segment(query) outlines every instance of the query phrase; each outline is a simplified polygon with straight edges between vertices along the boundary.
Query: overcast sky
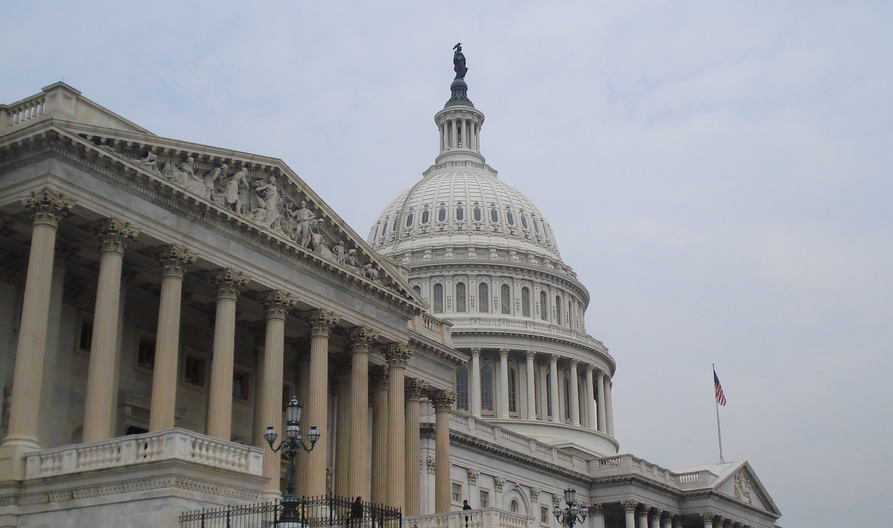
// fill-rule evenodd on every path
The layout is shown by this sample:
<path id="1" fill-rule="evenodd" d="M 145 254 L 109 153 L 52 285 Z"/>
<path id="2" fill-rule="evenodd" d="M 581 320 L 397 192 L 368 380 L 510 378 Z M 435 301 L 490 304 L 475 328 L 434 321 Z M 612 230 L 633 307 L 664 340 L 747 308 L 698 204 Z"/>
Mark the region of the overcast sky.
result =
<path id="1" fill-rule="evenodd" d="M 418 180 L 439 151 L 434 116 L 450 96 L 452 46 L 461 40 L 467 58 L 469 97 L 485 115 L 481 151 L 503 180 L 531 198 L 551 223 L 563 256 L 592 295 L 586 318 L 589 333 L 606 343 L 617 363 L 614 387 L 616 434 L 622 450 L 670 469 L 719 461 L 711 369 L 714 362 L 729 403 L 720 411 L 726 461 L 748 460 L 783 513 L 783 526 L 890 526 L 893 495 L 893 391 L 888 384 L 893 367 L 893 147 L 893 2 L 377 2 L 373 5 L 331 2 L 254 2 L 251 8 L 228 2 L 4 2 L 0 35 L 0 102 L 10 104 L 62 79 L 89 98 L 162 136 L 281 158 L 364 238 L 387 202 Z"/>

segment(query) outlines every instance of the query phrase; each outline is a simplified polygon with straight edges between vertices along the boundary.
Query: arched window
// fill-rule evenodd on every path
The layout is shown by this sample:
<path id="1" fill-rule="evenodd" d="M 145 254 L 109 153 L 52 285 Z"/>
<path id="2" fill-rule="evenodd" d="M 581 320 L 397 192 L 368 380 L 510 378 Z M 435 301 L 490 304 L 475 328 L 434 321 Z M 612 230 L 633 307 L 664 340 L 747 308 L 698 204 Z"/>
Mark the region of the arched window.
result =
<path id="1" fill-rule="evenodd" d="M 420 286 L 416 285 L 417 286 L 413 286 L 413 288 L 417 294 L 421 295 L 421 290 Z"/>
<path id="2" fill-rule="evenodd" d="M 473 218 L 475 222 L 481 222 L 482 218 L 482 212 L 481 208 L 477 207 L 475 207 L 473 211 Z"/>
<path id="3" fill-rule="evenodd" d="M 464 282 L 456 283 L 456 312 L 460 312 L 462 313 L 467 312 L 466 297 L 466 286 Z"/>
<path id="4" fill-rule="evenodd" d="M 510 413 L 517 413 L 517 372 L 512 366 L 508 370 L 508 405 Z"/>
<path id="5" fill-rule="evenodd" d="M 406 221 L 406 226 L 408 227 L 412 226 L 413 220 L 413 212 L 412 214 L 411 212 L 407 214 Z"/>
<path id="6" fill-rule="evenodd" d="M 425 209 L 422 213 L 421 223 L 426 225 L 429 221 L 429 210 Z"/>
<path id="7" fill-rule="evenodd" d="M 521 302 L 522 306 L 522 315 L 525 317 L 530 317 L 531 313 L 530 312 L 530 291 L 528 287 L 523 287 L 522 290 Z"/>
<path id="8" fill-rule="evenodd" d="M 547 295 L 545 291 L 540 291 L 540 301 L 541 319 L 544 321 L 548 321 L 549 306 L 548 305 Z"/>
<path id="9" fill-rule="evenodd" d="M 571 418 L 570 407 L 570 382 L 568 378 L 564 376 L 564 396 L 565 420 L 569 422 Z"/>
<path id="10" fill-rule="evenodd" d="M 506 284 L 501 285 L 501 310 L 502 314 L 511 314 L 511 298 L 510 287 Z"/>
<path id="11" fill-rule="evenodd" d="M 513 499 L 512 499 L 510 503 L 510 512 L 517 513 L 519 510 L 519 504 L 517 500 Z"/>
<path id="12" fill-rule="evenodd" d="M 491 367 L 487 366 L 481 368 L 481 407 L 482 411 L 493 411 L 493 371 Z"/>
<path id="13" fill-rule="evenodd" d="M 456 221 L 460 221 L 464 220 L 464 211 L 463 207 L 459 206 L 456 209 Z"/>
<path id="14" fill-rule="evenodd" d="M 491 212 L 491 222 L 496 223 L 498 223 L 499 219 L 498 210 L 492 207 Z"/>
<path id="15" fill-rule="evenodd" d="M 489 300 L 488 285 L 484 282 L 480 282 L 478 288 L 479 292 L 478 293 L 479 302 L 478 303 L 478 311 L 482 313 L 489 313 Z"/>
<path id="16" fill-rule="evenodd" d="M 555 300 L 556 304 L 555 303 L 556 309 L 556 324 L 561 325 L 563 321 L 562 318 L 562 306 L 560 296 L 556 296 Z"/>
<path id="17" fill-rule="evenodd" d="M 506 213 L 507 223 L 509 225 L 514 225 L 514 219 L 513 214 L 511 211 L 507 211 Z"/>
<path id="18" fill-rule="evenodd" d="M 442 207 L 438 210 L 438 222 L 442 222 L 446 221 L 446 208 Z"/>
<path id="19" fill-rule="evenodd" d="M 458 410 L 469 411 L 468 402 L 468 371 L 466 367 L 459 367 L 456 371 L 456 377 L 457 407 Z"/>
<path id="20" fill-rule="evenodd" d="M 443 285 L 438 283 L 434 285 L 433 291 L 434 299 L 433 305 L 434 313 L 443 313 L 444 308 L 443 289 Z"/>

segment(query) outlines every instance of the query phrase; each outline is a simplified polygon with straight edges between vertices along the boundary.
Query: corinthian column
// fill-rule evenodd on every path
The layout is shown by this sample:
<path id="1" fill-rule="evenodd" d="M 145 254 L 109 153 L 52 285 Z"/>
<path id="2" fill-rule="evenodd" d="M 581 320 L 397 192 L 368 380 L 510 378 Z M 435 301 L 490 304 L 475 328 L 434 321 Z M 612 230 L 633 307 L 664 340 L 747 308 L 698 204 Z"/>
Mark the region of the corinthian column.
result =
<path id="1" fill-rule="evenodd" d="M 334 492 L 336 496 L 349 497 L 349 481 L 350 463 L 349 446 L 351 434 L 349 429 L 352 415 L 351 404 L 352 400 L 351 393 L 351 384 L 352 372 L 349 359 L 341 354 L 334 361 L 338 366 L 335 371 L 335 393 L 337 405 L 336 410 L 336 425 L 334 433 L 331 437 L 335 445 L 334 478 Z"/>
<path id="2" fill-rule="evenodd" d="M 365 494 L 369 477 L 369 462 L 366 457 L 368 424 L 368 367 L 369 347 L 378 339 L 378 333 L 367 327 L 355 327 L 351 333 L 351 400 L 349 454 L 349 497 L 354 499 Z"/>
<path id="3" fill-rule="evenodd" d="M 606 417 L 606 433 L 613 438 L 614 434 L 613 410 L 612 401 L 612 395 L 611 391 L 612 387 L 612 383 L 606 373 L 605 377 Z"/>
<path id="4" fill-rule="evenodd" d="M 549 372 L 551 386 L 550 393 L 552 404 L 552 413 L 551 422 L 557 423 L 561 422 L 559 401 L 558 378 L 558 369 L 557 365 L 558 355 L 552 354 L 550 357 L 550 374 Z"/>
<path id="5" fill-rule="evenodd" d="M 261 383 L 259 389 L 260 393 L 258 419 L 262 427 L 273 426 L 282 433 L 282 391 L 283 383 L 285 321 L 287 313 L 296 305 L 296 298 L 281 290 L 266 291 L 262 301 L 266 308 L 266 324 Z M 264 487 L 263 495 L 266 500 L 276 499 L 279 495 L 280 467 L 281 457 L 267 448 L 265 441 L 261 440 L 261 448 L 265 449 L 263 463 L 263 474 L 268 480 Z"/>
<path id="6" fill-rule="evenodd" d="M 579 392 L 578 387 L 579 382 L 578 371 L 578 360 L 574 359 L 571 359 L 570 364 L 570 375 L 569 380 L 570 388 L 570 413 L 572 424 L 575 426 L 580 426 Z"/>
<path id="7" fill-rule="evenodd" d="M 456 399 L 456 394 L 451 391 L 438 391 L 433 396 L 433 401 L 435 412 L 435 513 L 442 513 L 451 511 L 451 480 L 450 476 L 451 468 L 449 433 L 449 413 Z"/>
<path id="8" fill-rule="evenodd" d="M 534 373 L 535 357 L 535 351 L 526 351 L 527 400 L 528 421 L 536 421 L 535 388 L 535 377 Z"/>
<path id="9" fill-rule="evenodd" d="M 626 500 L 622 502 L 625 514 L 625 527 L 630 528 L 636 528 L 635 515 L 638 503 L 634 500 Z"/>
<path id="10" fill-rule="evenodd" d="M 321 435 L 314 450 L 308 456 L 307 496 L 321 496 L 326 494 L 326 461 L 328 450 L 328 423 L 327 419 L 328 403 L 328 342 L 331 331 L 340 319 L 332 312 L 324 309 L 320 309 L 311 313 L 308 320 L 311 326 L 311 341 L 310 382 L 307 421 L 308 426 L 316 426 Z"/>
<path id="11" fill-rule="evenodd" d="M 8 434 L 0 448 L 0 481 L 19 480 L 24 477 L 25 454 L 39 449 L 37 436 L 40 399 L 48 325 L 55 244 L 59 222 L 67 215 L 74 204 L 72 199 L 48 188 L 34 193 L 23 201 L 32 216 L 32 235 L 16 354 L 10 409 Z"/>
<path id="12" fill-rule="evenodd" d="M 584 427 L 593 428 L 592 422 L 594 418 L 593 407 L 594 407 L 593 388 L 593 364 L 585 364 L 585 387 L 584 398 L 585 402 L 584 411 L 586 417 L 583 423 Z"/>
<path id="13" fill-rule="evenodd" d="M 471 411 L 476 418 L 481 418 L 481 390 L 480 367 L 480 360 L 481 348 L 471 348 L 472 359 L 470 383 Z"/>
<path id="14" fill-rule="evenodd" d="M 151 432 L 175 427 L 175 416 L 182 288 L 185 269 L 195 261 L 196 256 L 178 244 L 163 247 L 157 258 L 161 265 L 161 285 L 152 389 L 149 428 Z"/>
<path id="15" fill-rule="evenodd" d="M 500 365 L 500 381 L 498 406 L 499 412 L 499 417 L 502 419 L 509 419 L 509 401 L 508 372 L 507 356 L 509 351 L 507 349 L 499 349 Z"/>
<path id="16" fill-rule="evenodd" d="M 93 226 L 93 234 L 99 239 L 101 252 L 87 384 L 83 441 L 87 443 L 108 439 L 113 436 L 113 412 L 117 400 L 114 394 L 117 360 L 118 328 L 123 255 L 126 247 L 135 239 L 139 232 L 127 223 L 110 217 Z"/>
<path id="17" fill-rule="evenodd" d="M 250 278 L 235 270 L 228 268 L 215 271 L 212 280 L 217 286 L 217 298 L 212 365 L 208 405 L 208 422 L 207 435 L 228 441 L 231 437 L 233 375 L 236 313 L 236 304 L 239 292 L 248 284 Z"/>
<path id="18" fill-rule="evenodd" d="M 405 515 L 411 516 L 420 514 L 421 501 L 420 494 L 421 483 L 420 446 L 420 400 L 425 384 L 422 380 L 412 379 L 406 381 L 405 390 L 405 470 L 406 504 Z"/>
<path id="19" fill-rule="evenodd" d="M 388 451 L 389 455 L 388 466 L 387 500 L 388 506 L 405 511 L 405 439 L 403 431 L 405 427 L 404 382 L 405 367 L 414 350 L 406 343 L 393 343 L 383 351 L 388 365 L 389 374 L 388 397 Z"/>
<path id="20" fill-rule="evenodd" d="M 383 504 L 387 502 L 387 492 L 389 451 L 388 426 L 389 421 L 388 412 L 388 390 L 389 382 L 387 369 L 383 366 L 378 366 L 373 373 L 371 387 L 373 403 L 372 446 L 372 477 L 371 502 L 378 504 Z"/>
<path id="21" fill-rule="evenodd" d="M 597 376 L 597 430 L 603 433 L 607 433 L 605 416 L 606 412 L 605 401 L 605 373 L 599 372 Z"/>

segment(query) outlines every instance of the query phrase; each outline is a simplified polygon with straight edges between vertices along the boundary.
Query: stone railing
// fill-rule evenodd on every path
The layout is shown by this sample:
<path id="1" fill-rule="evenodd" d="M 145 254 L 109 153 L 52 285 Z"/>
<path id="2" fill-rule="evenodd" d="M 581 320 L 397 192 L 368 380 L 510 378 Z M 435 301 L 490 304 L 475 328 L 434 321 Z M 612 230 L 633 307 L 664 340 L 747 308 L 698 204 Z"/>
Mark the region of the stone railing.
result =
<path id="1" fill-rule="evenodd" d="M 517 329 L 529 332 L 562 337 L 595 349 L 607 355 L 608 350 L 602 342 L 587 334 L 582 334 L 575 330 L 545 322 L 531 321 L 523 319 L 490 317 L 451 317 L 450 320 L 455 327 L 486 327 Z"/>
<path id="2" fill-rule="evenodd" d="M 421 334 L 426 335 L 440 342 L 451 345 L 451 324 L 443 320 L 434 317 L 426 313 L 422 313 L 416 316 L 410 321 L 412 329 Z"/>
<path id="3" fill-rule="evenodd" d="M 486 527 L 514 528 L 527 527 L 534 518 L 516 513 L 507 512 L 496 508 L 490 507 L 485 509 L 462 510 L 428 515 L 408 516 L 403 518 L 403 526 L 410 527 L 454 528 L 465 527 L 475 528 Z"/>
<path id="4" fill-rule="evenodd" d="M 605 477 L 623 474 L 634 474 L 647 477 L 660 482 L 671 484 L 683 489 L 690 489 L 708 487 L 717 476 L 708 470 L 704 469 L 689 472 L 679 473 L 672 471 L 631 455 L 626 454 L 599 459 L 592 461 L 591 471 L 595 477 Z"/>
<path id="5" fill-rule="evenodd" d="M 261 449 L 217 439 L 179 428 L 174 428 L 157 432 L 122 437 L 91 443 L 72 445 L 27 454 L 25 479 L 33 479 L 64 475 L 80 472 L 111 469 L 151 462 L 170 460 L 181 460 L 211 467 L 261 476 L 263 453 Z"/>
<path id="6" fill-rule="evenodd" d="M 46 99 L 44 94 L 40 94 L 20 102 L 13 107 L 7 107 L 3 108 L 2 123 L 3 126 L 13 126 L 31 120 L 45 113 Z"/>

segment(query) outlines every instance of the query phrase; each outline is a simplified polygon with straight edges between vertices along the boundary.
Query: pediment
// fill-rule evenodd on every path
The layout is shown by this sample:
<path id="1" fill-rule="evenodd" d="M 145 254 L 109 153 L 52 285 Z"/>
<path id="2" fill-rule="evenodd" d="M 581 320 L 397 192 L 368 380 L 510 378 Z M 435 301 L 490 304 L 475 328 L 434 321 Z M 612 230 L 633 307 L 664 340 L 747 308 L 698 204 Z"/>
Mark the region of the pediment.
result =
<path id="1" fill-rule="evenodd" d="M 335 272 L 346 280 L 418 312 L 427 305 L 410 286 L 396 264 L 379 255 L 358 235 L 290 168 L 281 160 L 159 137 L 148 133 L 130 132 L 50 119 L 3 138 L 18 151 L 28 145 L 51 141 L 72 145 L 90 158 L 122 175 L 148 185 L 178 200 L 181 204 L 246 230 L 262 240 L 329 272 Z"/>
<path id="2" fill-rule="evenodd" d="M 761 510 L 781 516 L 774 502 L 747 461 L 744 461 L 720 479 L 714 487 L 715 491 Z"/>

